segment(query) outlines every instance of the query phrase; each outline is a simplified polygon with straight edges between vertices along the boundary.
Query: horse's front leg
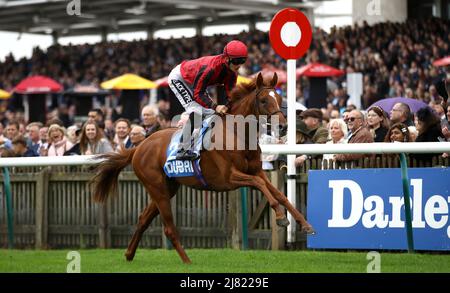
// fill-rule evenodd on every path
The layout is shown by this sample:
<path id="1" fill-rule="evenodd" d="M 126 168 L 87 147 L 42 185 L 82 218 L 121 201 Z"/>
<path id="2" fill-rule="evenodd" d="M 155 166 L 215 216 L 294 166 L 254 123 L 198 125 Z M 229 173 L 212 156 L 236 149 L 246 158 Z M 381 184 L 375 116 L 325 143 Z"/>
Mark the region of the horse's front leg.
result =
<path id="1" fill-rule="evenodd" d="M 256 175 L 262 179 L 269 190 L 274 196 L 278 202 L 280 202 L 289 211 L 296 221 L 301 227 L 302 232 L 309 234 L 314 234 L 315 232 L 313 228 L 306 220 L 302 213 L 299 212 L 289 201 L 286 196 L 273 186 L 266 174 L 262 170 Z"/>
<path id="2" fill-rule="evenodd" d="M 261 177 L 249 175 L 235 169 L 233 169 L 231 173 L 230 180 L 231 183 L 240 186 L 238 187 L 243 187 L 250 186 L 260 190 L 268 201 L 271 208 L 275 211 L 276 217 L 276 221 L 277 225 L 285 227 L 289 225 L 289 222 L 286 217 L 284 211 L 280 206 L 278 201 L 274 198 L 270 191 L 267 187 L 265 182 Z"/>

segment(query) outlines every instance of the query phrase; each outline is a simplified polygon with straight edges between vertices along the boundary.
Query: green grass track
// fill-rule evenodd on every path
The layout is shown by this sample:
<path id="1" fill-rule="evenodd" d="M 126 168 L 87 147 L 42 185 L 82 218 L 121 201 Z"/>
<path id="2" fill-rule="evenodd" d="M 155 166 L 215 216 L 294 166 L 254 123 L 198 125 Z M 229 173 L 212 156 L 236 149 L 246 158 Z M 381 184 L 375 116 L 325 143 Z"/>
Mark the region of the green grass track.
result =
<path id="1" fill-rule="evenodd" d="M 128 263 L 124 257 L 124 249 L 87 249 L 83 250 L 76 250 L 80 253 L 81 273 L 90 273 L 132 272 L 141 273 L 299 273 L 303 272 L 312 273 L 365 273 L 370 260 L 367 260 L 367 252 L 335 252 L 313 251 L 257 251 L 253 250 L 243 251 L 228 249 L 190 249 L 186 251 L 193 263 L 189 265 L 183 264 L 174 250 L 151 249 L 138 249 L 134 261 Z M 51 273 L 65 273 L 70 260 L 67 260 L 67 253 L 72 250 L 12 250 L 0 249 L 0 272 L 28 272 Z M 434 272 L 450 273 L 450 254 L 406 253 L 394 253 L 382 252 L 380 256 L 381 272 L 409 273 Z"/>

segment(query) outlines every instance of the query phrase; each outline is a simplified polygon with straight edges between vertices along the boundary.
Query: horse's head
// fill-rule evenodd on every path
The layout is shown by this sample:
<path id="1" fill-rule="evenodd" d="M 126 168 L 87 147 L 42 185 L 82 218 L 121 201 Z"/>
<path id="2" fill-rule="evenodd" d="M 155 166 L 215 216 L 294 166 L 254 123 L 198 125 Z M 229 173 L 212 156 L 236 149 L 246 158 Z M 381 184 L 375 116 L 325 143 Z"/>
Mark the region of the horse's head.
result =
<path id="1" fill-rule="evenodd" d="M 264 81 L 261 73 L 259 73 L 256 80 L 255 99 L 255 115 L 259 116 L 264 115 L 267 117 L 267 122 L 271 123 L 273 115 L 278 117 L 278 125 L 271 125 L 272 130 L 278 130 L 281 137 L 282 136 L 286 135 L 287 127 L 287 121 L 281 110 L 282 98 L 276 91 L 275 89 L 278 79 L 277 75 L 275 72 L 272 79 L 268 85 L 264 84 Z M 277 129 L 273 129 L 274 126 Z"/>

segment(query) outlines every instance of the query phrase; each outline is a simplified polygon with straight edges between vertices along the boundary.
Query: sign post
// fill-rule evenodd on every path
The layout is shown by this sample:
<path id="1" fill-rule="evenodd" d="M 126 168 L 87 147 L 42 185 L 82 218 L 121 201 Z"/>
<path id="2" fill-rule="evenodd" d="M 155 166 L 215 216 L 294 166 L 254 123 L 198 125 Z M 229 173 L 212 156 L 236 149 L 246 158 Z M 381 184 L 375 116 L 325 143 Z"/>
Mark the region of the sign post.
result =
<path id="1" fill-rule="evenodd" d="M 269 34 L 271 45 L 275 52 L 283 58 L 287 60 L 287 101 L 288 145 L 296 145 L 296 112 L 295 108 L 296 98 L 296 60 L 305 54 L 311 44 L 312 34 L 311 26 L 306 16 L 298 10 L 293 8 L 287 8 L 278 12 L 272 20 Z M 287 155 L 288 163 L 287 175 L 288 175 L 287 186 L 288 200 L 296 207 L 296 178 L 295 155 Z M 291 243 L 295 242 L 296 222 L 289 213 L 288 218 L 291 224 L 287 227 L 287 242 Z"/>

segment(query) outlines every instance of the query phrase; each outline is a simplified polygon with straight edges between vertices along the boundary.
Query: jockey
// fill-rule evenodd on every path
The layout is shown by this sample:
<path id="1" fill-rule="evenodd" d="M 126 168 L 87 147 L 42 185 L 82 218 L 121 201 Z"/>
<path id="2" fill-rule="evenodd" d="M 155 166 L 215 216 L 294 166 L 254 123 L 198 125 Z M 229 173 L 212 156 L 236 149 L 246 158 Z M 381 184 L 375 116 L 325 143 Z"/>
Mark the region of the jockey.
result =
<path id="1" fill-rule="evenodd" d="M 198 157 L 191 149 L 191 139 L 188 139 L 196 128 L 200 128 L 202 125 L 194 125 L 194 121 L 200 121 L 205 117 L 216 113 L 223 114 L 228 111 L 227 105 L 219 105 L 212 100 L 207 91 L 207 87 L 217 85 L 224 85 L 227 99 L 231 91 L 236 84 L 238 68 L 246 62 L 248 53 L 246 45 L 238 40 L 232 40 L 224 47 L 223 54 L 212 56 L 207 56 L 192 60 L 187 60 L 176 66 L 171 72 L 168 77 L 169 86 L 189 115 L 189 123 L 186 123 L 183 129 L 183 141 L 177 155 L 177 159 L 183 159 L 194 160 Z"/>

